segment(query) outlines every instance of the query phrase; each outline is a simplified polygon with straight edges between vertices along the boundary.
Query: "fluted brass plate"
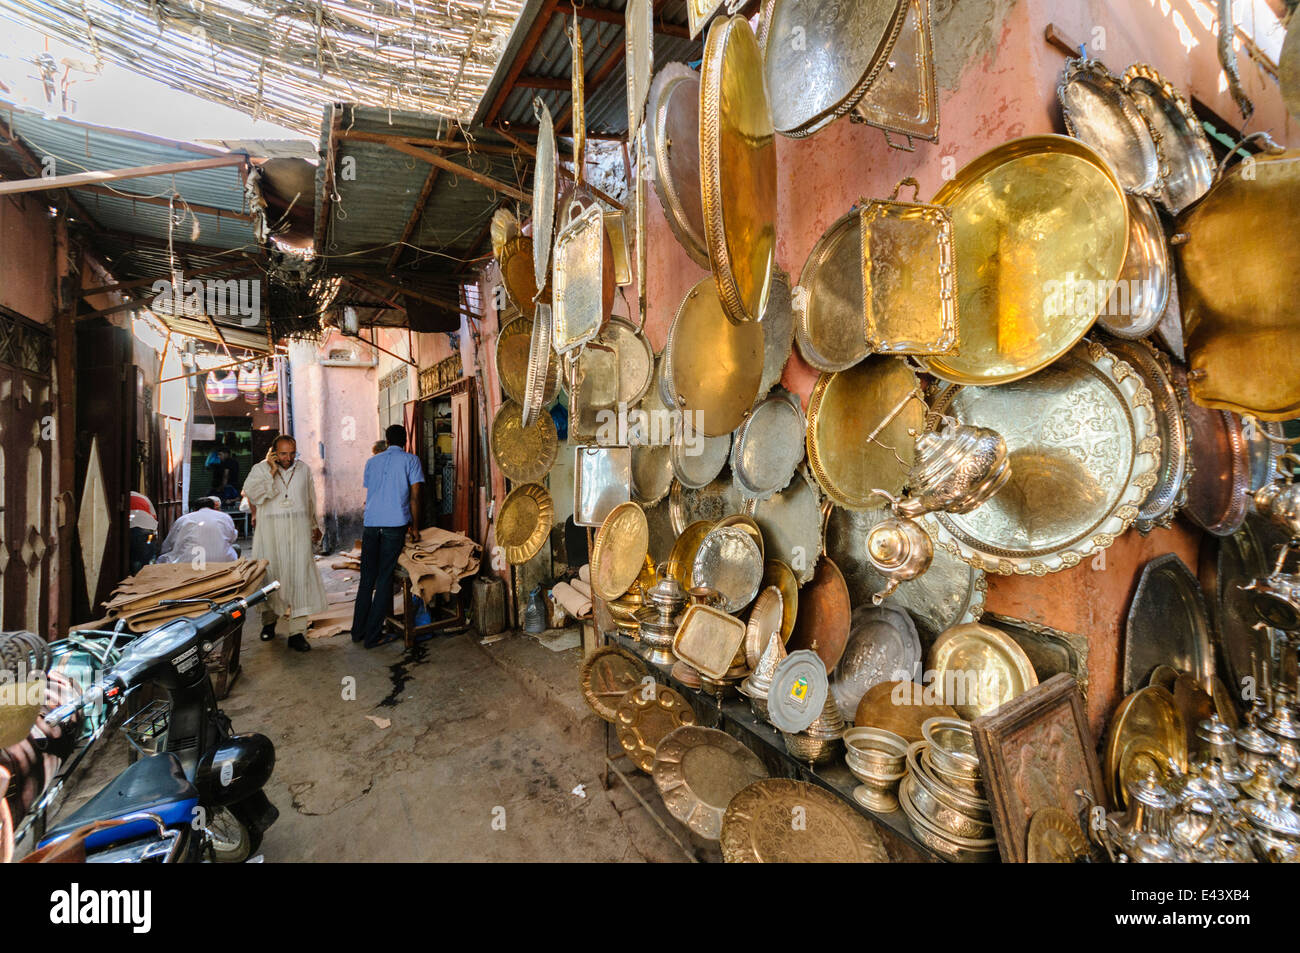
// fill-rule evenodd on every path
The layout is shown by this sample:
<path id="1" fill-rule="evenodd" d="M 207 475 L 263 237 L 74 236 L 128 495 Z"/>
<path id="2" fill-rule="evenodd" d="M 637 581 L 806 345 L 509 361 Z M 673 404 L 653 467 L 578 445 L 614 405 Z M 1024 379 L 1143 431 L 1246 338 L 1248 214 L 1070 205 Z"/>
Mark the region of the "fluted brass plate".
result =
<path id="1" fill-rule="evenodd" d="M 580 685 L 584 699 L 596 714 L 608 723 L 614 723 L 619 702 L 629 690 L 640 687 L 649 673 L 644 663 L 637 657 L 617 646 L 607 645 L 596 650 L 583 664 L 580 674 Z"/>
<path id="2" fill-rule="evenodd" d="M 705 436 L 718 437 L 729 433 L 739 425 L 754 403 L 762 376 L 764 340 L 761 323 L 751 322 L 738 324 L 729 320 L 723 310 L 712 278 L 705 278 L 691 290 L 681 304 L 670 329 L 665 351 L 665 374 L 673 391 L 675 408 L 691 415 L 692 426 Z"/>
<path id="3" fill-rule="evenodd" d="M 1025 651 L 1008 635 L 1000 630 L 975 623 L 956 625 L 940 636 L 930 651 L 928 668 L 935 672 L 935 685 L 955 686 L 954 697 L 949 699 L 960 717 L 969 720 L 991 712 L 1038 684 L 1037 676 Z"/>
<path id="4" fill-rule="evenodd" d="M 654 186 L 666 218 L 675 237 L 695 262 L 705 268 L 710 267 L 705 241 L 704 220 L 700 185 L 699 114 L 699 74 L 682 63 L 668 63 L 655 75 L 647 108 L 647 132 L 653 157 Z"/>
<path id="5" fill-rule="evenodd" d="M 508 241 L 498 259 L 502 280 L 507 296 L 523 316 L 531 318 L 536 312 L 537 284 L 533 274 L 533 239 L 529 236 L 521 235 Z M 550 303 L 551 287 L 548 280 L 540 300 Z"/>
<path id="6" fill-rule="evenodd" d="M 783 642 L 788 644 L 797 620 L 799 600 L 798 580 L 793 570 L 783 560 L 770 558 L 765 561 L 765 569 L 762 584 L 763 588 L 774 587 L 780 592 L 782 600 L 782 609 L 781 632 Z"/>
<path id="7" fill-rule="evenodd" d="M 873 356 L 844 371 L 820 376 L 809 399 L 806 452 L 814 477 L 822 489 L 835 503 L 853 509 L 877 509 L 881 500 L 871 492 L 878 488 L 900 496 L 914 457 L 915 442 L 908 430 L 921 432 L 925 420 L 925 404 L 908 396 L 920 393 L 917 375 L 899 358 Z"/>
<path id="8" fill-rule="evenodd" d="M 772 636 L 775 635 L 785 640 L 782 630 L 784 611 L 783 601 L 780 589 L 774 584 L 763 588 L 754 602 L 747 621 L 744 647 L 745 651 L 746 663 L 752 671 L 756 668 L 760 658 Z"/>
<path id="9" fill-rule="evenodd" d="M 1055 807 L 1043 807 L 1034 812 L 1030 820 L 1027 833 L 1027 862 L 1032 863 L 1075 863 L 1088 854 L 1088 843 L 1076 819 L 1067 812 Z"/>
<path id="10" fill-rule="evenodd" d="M 885 67 L 907 11 L 907 4 L 898 0 L 858 0 L 849 4 L 831 0 L 768 0 L 763 9 L 763 69 L 770 94 L 774 127 L 785 136 L 808 136 L 849 111 Z"/>
<path id="11" fill-rule="evenodd" d="M 685 488 L 675 480 L 669 494 L 670 515 L 675 530 L 685 530 L 689 524 L 698 520 L 708 520 L 713 524 L 727 516 L 744 512 L 744 502 L 729 475 L 725 473 L 704 487 L 699 489 Z"/>
<path id="12" fill-rule="evenodd" d="M 730 801 L 722 822 L 721 843 L 724 860 L 729 863 L 757 862 L 762 863 L 888 863 L 889 858 L 876 827 L 842 799 L 810 783 L 787 779 L 765 779 L 749 785 Z M 800 817 L 801 824 L 792 824 L 792 817 Z"/>
<path id="13" fill-rule="evenodd" d="M 698 520 L 685 527 L 674 542 L 668 561 L 668 573 L 678 581 L 684 589 L 689 589 L 692 584 L 690 580 L 696 554 L 701 543 L 713 527 L 715 521 L 707 520 Z"/>
<path id="14" fill-rule="evenodd" d="M 642 572 L 648 551 L 649 535 L 647 519 L 639 504 L 629 501 L 618 506 L 608 515 L 597 532 L 590 560 L 592 590 L 605 601 L 616 599 L 625 594 Z"/>
<path id="15" fill-rule="evenodd" d="M 522 407 L 511 400 L 503 403 L 494 418 L 491 433 L 491 448 L 495 459 L 506 478 L 516 483 L 536 483 L 544 479 L 554 463 L 558 452 L 558 438 L 553 420 L 548 413 L 539 414 L 537 420 L 528 428 L 522 426 Z"/>
<path id="16" fill-rule="evenodd" d="M 525 483 L 514 488 L 503 502 L 496 524 L 497 541 L 504 549 L 507 562 L 513 565 L 525 563 L 538 553 L 549 535 L 554 513 L 553 501 L 548 491 L 541 485 L 534 483 Z"/>
<path id="17" fill-rule="evenodd" d="M 1104 762 L 1105 784 L 1112 803 L 1118 809 L 1128 806 L 1127 784 L 1152 772 L 1162 784 L 1170 778 L 1170 761 L 1182 772 L 1187 771 L 1188 759 L 1186 731 L 1172 695 L 1164 687 L 1148 686 L 1126 697 L 1120 704 L 1111 720 L 1106 741 Z"/>
<path id="18" fill-rule="evenodd" d="M 653 772 L 655 754 L 659 742 L 671 732 L 682 726 L 695 724 L 696 717 L 688 702 L 672 688 L 655 683 L 655 685 L 639 686 L 628 691 L 620 702 L 616 711 L 615 724 L 619 742 L 630 759 L 642 770 L 649 774 Z"/>
<path id="19" fill-rule="evenodd" d="M 526 317 L 520 316 L 508 322 L 497 334 L 495 356 L 497 375 L 503 389 L 509 399 L 518 403 L 523 403 L 529 360 L 529 350 L 532 337 L 533 321 Z"/>
<path id="20" fill-rule="evenodd" d="M 1066 353 L 1086 332 L 1106 303 L 1106 294 L 1093 294 L 1095 307 L 1086 307 L 1088 296 L 1067 296 L 1071 281 L 1094 287 L 1113 287 L 1124 263 L 1128 234 L 1127 202 L 1117 177 L 1101 157 L 1082 142 L 1062 136 L 1042 135 L 1017 139 L 992 149 L 967 165 L 933 197 L 933 204 L 949 206 L 953 216 L 959 319 L 957 355 L 923 359 L 932 373 L 951 382 L 982 385 L 1002 383 L 1033 374 Z"/>
<path id="21" fill-rule="evenodd" d="M 670 813 L 697 834 L 709 840 L 720 838 L 722 821 L 728 804 L 737 793 L 753 782 L 765 778 L 768 774 L 759 758 L 750 750 L 725 732 L 715 729 L 688 725 L 675 730 L 661 740 L 656 749 L 653 770 L 655 783 Z"/>
<path id="22" fill-rule="evenodd" d="M 1011 464 L 1011 479 L 988 501 L 967 514 L 934 513 L 935 543 L 971 564 L 990 572 L 1041 575 L 1077 565 L 1082 559 L 1110 546 L 1136 519 L 1141 504 L 1156 482 L 1161 442 L 1150 395 L 1139 374 L 1100 345 L 1089 341 L 1033 377 L 994 387 L 949 387 L 932 403 L 936 413 L 949 414 L 962 423 L 994 428 L 1005 439 Z"/>
<path id="23" fill-rule="evenodd" d="M 936 717 L 959 717 L 955 708 L 928 698 L 925 687 L 920 684 L 890 681 L 871 686 L 859 701 L 854 718 L 854 726 L 879 728 L 893 732 L 911 743 L 923 740 L 922 726 L 926 720 Z M 941 696 L 941 692 L 935 691 L 935 696 Z"/>
<path id="24" fill-rule="evenodd" d="M 814 368 L 826 372 L 845 370 L 862 360 L 869 351 L 863 329 L 863 296 L 862 241 L 859 212 L 852 210 L 839 218 L 824 232 L 812 249 L 800 274 L 799 285 L 803 292 L 796 310 L 796 339 L 801 356 Z"/>
<path id="25" fill-rule="evenodd" d="M 756 322 L 764 311 L 774 259 L 776 194 L 776 150 L 759 46 L 747 19 L 736 16 L 714 20 L 706 37 L 701 76 L 700 139 L 701 182 L 706 242 L 722 308 L 734 323 Z"/>

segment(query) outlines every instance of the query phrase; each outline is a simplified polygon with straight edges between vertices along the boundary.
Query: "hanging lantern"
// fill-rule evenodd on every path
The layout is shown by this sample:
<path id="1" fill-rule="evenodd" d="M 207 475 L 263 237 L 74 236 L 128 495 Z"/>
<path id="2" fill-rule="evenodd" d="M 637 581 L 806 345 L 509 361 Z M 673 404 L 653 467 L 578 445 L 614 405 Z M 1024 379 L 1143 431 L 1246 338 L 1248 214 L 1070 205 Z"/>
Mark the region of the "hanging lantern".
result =
<path id="1" fill-rule="evenodd" d="M 227 372 L 218 378 L 217 372 L 208 372 L 204 386 L 205 395 L 209 401 L 216 403 L 223 403 L 235 401 L 239 395 L 236 374 Z"/>
<path id="2" fill-rule="evenodd" d="M 274 360 L 269 360 L 263 366 L 260 378 L 260 390 L 263 395 L 271 395 L 276 393 L 278 385 L 278 373 L 277 366 Z"/>

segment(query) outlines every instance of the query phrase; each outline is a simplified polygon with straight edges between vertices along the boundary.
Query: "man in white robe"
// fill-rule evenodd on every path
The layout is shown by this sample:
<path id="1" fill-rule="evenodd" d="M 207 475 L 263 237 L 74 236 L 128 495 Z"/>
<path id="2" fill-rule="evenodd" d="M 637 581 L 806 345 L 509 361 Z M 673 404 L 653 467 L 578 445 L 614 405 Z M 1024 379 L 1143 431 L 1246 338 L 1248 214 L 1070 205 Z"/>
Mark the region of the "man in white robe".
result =
<path id="1" fill-rule="evenodd" d="M 210 496 L 200 499 L 195 509 L 174 521 L 161 548 L 158 563 L 194 562 L 229 562 L 239 560 L 239 555 L 233 546 L 238 536 L 233 519 L 227 514 L 220 511 L 220 499 Z"/>
<path id="2" fill-rule="evenodd" d="M 313 549 L 323 536 L 318 519 L 312 478 L 308 467 L 297 459 L 296 443 L 291 436 L 278 436 L 266 459 L 253 466 L 244 482 L 243 491 L 249 502 L 254 531 L 252 559 L 267 559 L 269 564 L 267 578 L 279 580 L 282 586 L 263 603 L 261 639 L 269 642 L 279 629 L 289 633 L 288 645 L 298 651 L 311 650 L 304 635 L 309 623 L 309 615 L 327 610 L 327 597 L 313 557 Z"/>

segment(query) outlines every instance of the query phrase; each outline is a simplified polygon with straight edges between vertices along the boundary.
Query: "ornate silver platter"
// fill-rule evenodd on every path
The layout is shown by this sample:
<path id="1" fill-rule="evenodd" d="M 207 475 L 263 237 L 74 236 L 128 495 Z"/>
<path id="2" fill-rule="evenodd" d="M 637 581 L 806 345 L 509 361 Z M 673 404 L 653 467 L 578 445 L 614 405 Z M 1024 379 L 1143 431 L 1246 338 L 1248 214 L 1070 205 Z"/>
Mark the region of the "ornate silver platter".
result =
<path id="1" fill-rule="evenodd" d="M 603 216 L 599 203 L 593 200 L 585 204 L 576 196 L 568 203 L 564 222 L 555 240 L 552 292 L 552 345 L 557 354 L 565 354 L 596 338 L 605 321 L 604 298 L 604 261 L 605 239 Z"/>
<path id="2" fill-rule="evenodd" d="M 942 632 L 958 624 L 978 621 L 983 612 L 987 585 L 984 571 L 968 564 L 946 549 L 936 546 L 931 567 L 921 576 L 904 582 L 884 600 L 883 606 L 906 610 L 912 618 L 925 645 L 931 645 Z M 825 552 L 840 566 L 849 589 L 851 601 L 855 607 L 872 604 L 872 596 L 886 587 L 887 579 L 873 569 L 865 555 L 865 538 L 872 526 L 890 515 L 888 508 L 859 511 L 828 505 L 825 530 Z M 933 539 L 938 535 L 932 517 L 926 516 L 919 521 Z"/>
<path id="3" fill-rule="evenodd" d="M 1166 554 L 1150 561 L 1143 568 L 1126 618 L 1123 677 L 1123 692 L 1127 696 L 1145 685 L 1156 665 L 1167 664 L 1182 672 L 1190 673 L 1205 686 L 1209 684 L 1211 673 L 1210 626 L 1204 599 L 1196 578 L 1176 554 Z"/>
<path id="4" fill-rule="evenodd" d="M 1168 307 L 1172 272 L 1165 235 L 1158 214 L 1150 201 L 1139 196 L 1127 195 L 1129 210 L 1129 231 L 1125 262 L 1115 291 L 1098 316 L 1098 323 L 1117 337 L 1132 339 L 1145 337 L 1156 327 Z"/>
<path id="5" fill-rule="evenodd" d="M 1100 61 L 1073 59 L 1068 62 L 1057 90 L 1068 132 L 1101 154 L 1114 170 L 1124 190 L 1151 198 L 1159 196 L 1162 167 L 1161 158 L 1150 128 L 1119 80 Z"/>
<path id="6" fill-rule="evenodd" d="M 731 444 L 730 434 L 717 437 L 706 437 L 697 432 L 688 439 L 684 433 L 679 431 L 670 445 L 670 464 L 674 475 L 679 483 L 687 489 L 698 490 L 716 480 L 727 462 Z"/>
<path id="7" fill-rule="evenodd" d="M 693 522 L 704 520 L 714 523 L 728 516 L 744 513 L 744 501 L 729 474 L 723 474 L 701 489 L 684 488 L 678 481 L 674 481 L 669 496 L 670 514 L 674 531 L 679 535 Z"/>
<path id="8" fill-rule="evenodd" d="M 630 500 L 631 468 L 630 448 L 624 447 L 576 446 L 574 466 L 574 523 L 581 526 L 600 526 L 615 507 Z"/>
<path id="9" fill-rule="evenodd" d="M 788 485 L 804 455 L 805 419 L 797 398 L 785 391 L 779 391 L 759 403 L 737 430 L 731 445 L 730 463 L 734 479 L 743 497 L 765 499 Z"/>
<path id="10" fill-rule="evenodd" d="M 533 99 L 533 110 L 539 124 L 534 163 L 534 179 L 532 195 L 532 224 L 534 279 L 536 288 L 544 288 L 548 282 L 553 241 L 556 191 L 556 145 L 551 114 L 544 101 L 539 96 Z"/>
<path id="11" fill-rule="evenodd" d="M 709 261 L 705 238 L 699 162 L 699 74 L 682 63 L 668 63 L 657 73 L 652 84 L 647 111 L 647 133 L 649 137 L 649 152 L 653 155 L 654 187 L 671 230 L 678 241 L 696 263 L 708 269 Z"/>
<path id="12" fill-rule="evenodd" d="M 1157 471 L 1157 481 L 1141 505 L 1135 525 L 1144 535 L 1157 525 L 1168 525 L 1190 474 L 1187 441 L 1187 428 L 1166 357 L 1146 342 L 1116 341 L 1109 346 L 1112 352 L 1138 372 L 1151 395 L 1160 441 L 1160 463 Z"/>
<path id="13" fill-rule="evenodd" d="M 940 123 L 931 21 L 931 0 L 907 0 L 905 19 L 885 69 L 881 71 L 854 108 L 855 118 L 884 130 L 887 143 L 895 148 L 911 149 L 913 137 L 933 142 L 938 140 Z M 897 145 L 888 137 L 891 132 L 908 137 L 908 146 Z"/>
<path id="14" fill-rule="evenodd" d="M 1251 494 L 1276 478 L 1276 463 L 1285 448 L 1280 441 L 1285 435 L 1280 421 L 1260 421 L 1252 419 L 1248 421 L 1243 420 L 1242 434 L 1246 452 L 1246 458 L 1249 477 L 1249 489 Z"/>
<path id="15" fill-rule="evenodd" d="M 663 738 L 656 747 L 653 771 L 654 781 L 670 814 L 700 836 L 713 841 L 720 839 L 722 822 L 727 806 L 734 796 L 750 784 L 768 776 L 763 764 L 755 754 L 724 731 L 688 725 L 676 729 Z"/>
<path id="16" fill-rule="evenodd" d="M 646 507 L 652 506 L 665 498 L 670 490 L 674 475 L 669 448 L 665 446 L 641 445 L 631 447 L 631 489 L 633 498 Z"/>
<path id="17" fill-rule="evenodd" d="M 988 501 L 967 514 L 934 513 L 936 548 L 944 548 L 977 567 L 1002 574 L 1044 574 L 1077 565 L 1083 558 L 1110 546 L 1137 518 L 1141 503 L 1156 483 L 1161 444 L 1150 393 L 1135 370 L 1090 340 L 1039 373 L 1015 382 L 989 387 L 949 386 L 935 400 L 933 411 L 996 430 L 1004 437 L 1012 464 L 1012 478 Z"/>
<path id="18" fill-rule="evenodd" d="M 761 401 L 781 380 L 785 366 L 792 352 L 795 329 L 795 319 L 789 277 L 784 271 L 777 269 L 773 273 L 766 308 L 761 322 L 764 338 L 764 351 L 763 370 L 757 400 Z"/>
<path id="19" fill-rule="evenodd" d="M 769 689 L 768 701 L 769 720 L 780 731 L 794 733 L 806 730 L 821 713 L 826 703 L 829 691 L 827 670 L 821 656 L 811 650 L 801 649 L 792 652 L 778 664 Z"/>
<path id="20" fill-rule="evenodd" d="M 594 340 L 613 349 L 616 356 L 617 382 L 616 401 L 630 408 L 640 402 L 650 389 L 655 371 L 655 358 L 650 344 L 642 332 L 624 317 L 611 318 Z M 578 361 L 584 361 L 591 349 L 584 349 L 579 356 Z"/>
<path id="21" fill-rule="evenodd" d="M 720 608 L 727 613 L 738 613 L 753 601 L 759 590 L 763 575 L 763 554 L 751 536 L 739 527 L 728 526 L 713 529 L 707 534 L 696 552 L 691 575 L 692 586 L 706 586 L 717 590 L 723 600 Z"/>
<path id="22" fill-rule="evenodd" d="M 821 513 L 821 496 L 803 467 L 798 467 L 787 488 L 761 501 L 749 500 L 746 504 L 746 509 L 760 528 L 765 540 L 767 554 L 787 564 L 794 572 L 799 586 L 811 580 L 822 552 Z"/>
<path id="23" fill-rule="evenodd" d="M 809 136 L 852 109 L 885 66 L 907 12 L 907 3 L 896 0 L 859 0 L 850 4 L 831 0 L 767 0 L 762 20 L 763 73 L 771 96 L 773 124 L 779 133 L 793 137 Z"/>
<path id="24" fill-rule="evenodd" d="M 1150 127 L 1159 138 L 1159 145 L 1166 167 L 1162 176 L 1159 200 L 1172 214 L 1176 214 L 1206 193 L 1212 184 L 1216 168 L 1212 150 L 1201 123 L 1186 100 L 1176 88 L 1164 80 L 1154 68 L 1146 64 L 1134 64 L 1125 71 L 1122 78 L 1123 86 Z"/>
<path id="25" fill-rule="evenodd" d="M 796 329 L 795 336 L 801 355 L 808 364 L 826 373 L 845 370 L 862 360 L 868 352 L 864 323 L 860 214 L 853 209 L 831 225 L 814 246 L 800 274 L 799 285 L 802 292 L 795 302 Z"/>
<path id="26" fill-rule="evenodd" d="M 922 647 L 915 624 L 906 612 L 898 609 L 865 605 L 853 610 L 851 628 L 845 650 L 829 679 L 830 691 L 845 721 L 852 724 L 861 697 L 874 685 L 888 681 L 919 681 L 921 676 Z"/>

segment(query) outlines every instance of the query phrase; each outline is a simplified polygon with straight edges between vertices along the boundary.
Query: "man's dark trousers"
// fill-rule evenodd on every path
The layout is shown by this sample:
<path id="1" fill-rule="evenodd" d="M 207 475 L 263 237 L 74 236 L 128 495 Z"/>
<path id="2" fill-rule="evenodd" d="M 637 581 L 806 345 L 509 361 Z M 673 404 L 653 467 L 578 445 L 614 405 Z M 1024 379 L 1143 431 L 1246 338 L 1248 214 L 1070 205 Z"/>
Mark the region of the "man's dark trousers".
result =
<path id="1" fill-rule="evenodd" d="M 407 534 L 407 526 L 395 527 L 365 527 L 363 532 L 359 583 L 351 629 L 353 641 L 364 640 L 367 647 L 373 646 L 381 639 L 384 619 L 392 607 L 393 590 L 392 586 L 394 571 Z"/>

